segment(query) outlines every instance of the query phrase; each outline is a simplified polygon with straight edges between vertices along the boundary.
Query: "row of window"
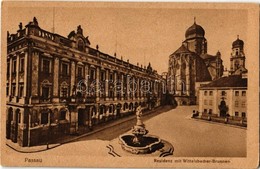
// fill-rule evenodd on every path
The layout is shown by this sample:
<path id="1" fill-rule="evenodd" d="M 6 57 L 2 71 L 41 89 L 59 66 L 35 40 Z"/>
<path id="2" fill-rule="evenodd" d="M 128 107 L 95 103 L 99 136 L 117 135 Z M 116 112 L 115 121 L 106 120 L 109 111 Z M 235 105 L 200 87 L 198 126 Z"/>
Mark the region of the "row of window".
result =
<path id="1" fill-rule="evenodd" d="M 246 101 L 241 101 L 241 107 L 246 107 Z M 235 107 L 239 107 L 240 103 L 239 101 L 235 101 Z"/>
<path id="2" fill-rule="evenodd" d="M 204 113 L 212 114 L 212 109 L 204 109 Z M 246 112 L 241 112 L 241 117 L 245 118 L 246 116 Z M 240 116 L 240 113 L 239 112 L 235 112 L 235 116 L 238 117 Z"/>
<path id="3" fill-rule="evenodd" d="M 20 60 L 18 67 L 19 65 L 19 72 L 24 72 L 24 67 L 25 61 L 24 57 L 21 57 Z M 18 72 L 17 71 L 17 61 L 15 58 L 12 62 L 12 68 L 11 72 L 14 73 Z M 8 60 L 7 65 L 7 75 L 11 74 L 10 73 L 10 63 Z"/>
<path id="4" fill-rule="evenodd" d="M 235 96 L 241 96 L 239 95 L 244 96 L 246 96 L 246 91 L 242 91 L 240 95 L 240 91 L 235 91 Z M 213 91 L 209 91 L 208 93 L 208 91 L 204 91 L 204 96 L 208 96 L 206 95 L 212 96 L 213 95 Z M 226 96 L 227 92 L 226 94 L 226 91 L 221 91 L 221 96 Z"/>
<path id="5" fill-rule="evenodd" d="M 204 100 L 204 105 L 211 105 L 212 107 L 213 101 L 211 100 Z"/>
<path id="6" fill-rule="evenodd" d="M 18 96 L 19 98 L 23 97 L 24 93 L 24 84 L 22 83 L 23 84 L 19 84 L 18 89 Z M 12 84 L 11 89 L 11 93 L 10 94 L 11 96 L 15 96 L 16 88 L 16 84 Z M 9 93 L 9 84 L 7 84 L 6 90 L 6 94 L 8 97 Z"/>

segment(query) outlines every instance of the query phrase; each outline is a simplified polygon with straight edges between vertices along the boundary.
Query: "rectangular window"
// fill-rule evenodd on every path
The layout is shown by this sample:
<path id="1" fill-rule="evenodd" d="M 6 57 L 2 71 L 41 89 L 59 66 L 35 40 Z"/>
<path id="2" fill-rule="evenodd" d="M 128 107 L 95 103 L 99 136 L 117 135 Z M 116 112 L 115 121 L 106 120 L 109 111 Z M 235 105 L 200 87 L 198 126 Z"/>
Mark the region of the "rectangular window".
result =
<path id="1" fill-rule="evenodd" d="M 111 72 L 110 76 L 110 80 L 113 80 L 113 74 Z"/>
<path id="2" fill-rule="evenodd" d="M 12 72 L 15 73 L 16 73 L 16 60 L 13 60 L 13 64 L 12 69 L 13 67 Z"/>
<path id="3" fill-rule="evenodd" d="M 212 96 L 213 95 L 213 91 L 209 91 L 209 95 Z"/>
<path id="4" fill-rule="evenodd" d="M 7 62 L 7 76 L 11 75 L 10 74 L 10 62 Z"/>
<path id="5" fill-rule="evenodd" d="M 45 73 L 50 73 L 50 61 L 45 59 L 43 59 L 43 63 L 42 66 L 43 64 L 42 71 Z"/>
<path id="6" fill-rule="evenodd" d="M 222 96 L 226 96 L 226 91 L 222 91 L 221 94 Z"/>
<path id="7" fill-rule="evenodd" d="M 47 124 L 48 122 L 48 113 L 44 113 L 46 112 L 42 113 L 41 114 L 41 124 Z"/>
<path id="8" fill-rule="evenodd" d="M 204 100 L 204 105 L 207 105 L 207 100 Z"/>
<path id="9" fill-rule="evenodd" d="M 68 97 L 68 88 L 64 87 L 62 87 L 61 90 L 61 97 L 64 98 Z"/>
<path id="10" fill-rule="evenodd" d="M 106 75 L 104 71 L 102 71 L 101 74 L 101 80 L 103 83 L 106 79 L 105 80 L 106 76 Z"/>
<path id="11" fill-rule="evenodd" d="M 246 107 L 246 103 L 247 102 L 243 101 L 242 100 L 241 107 Z"/>
<path id="12" fill-rule="evenodd" d="M 207 113 L 207 109 L 204 109 L 204 113 Z"/>
<path id="13" fill-rule="evenodd" d="M 239 91 L 235 91 L 235 96 L 239 96 Z"/>
<path id="14" fill-rule="evenodd" d="M 64 76 L 68 75 L 68 64 L 62 63 L 62 75 L 66 75 Z"/>
<path id="15" fill-rule="evenodd" d="M 239 112 L 235 112 L 235 116 L 238 117 L 239 116 Z"/>
<path id="16" fill-rule="evenodd" d="M 239 101 L 235 101 L 235 107 L 238 107 L 239 105 Z"/>
<path id="17" fill-rule="evenodd" d="M 212 114 L 212 109 L 209 109 L 209 114 Z"/>
<path id="18" fill-rule="evenodd" d="M 204 96 L 207 96 L 207 91 L 204 91 Z"/>
<path id="19" fill-rule="evenodd" d="M 19 87 L 19 96 L 20 98 L 23 97 L 23 93 L 24 87 L 22 83 Z"/>
<path id="20" fill-rule="evenodd" d="M 9 94 L 9 84 L 7 84 L 6 89 L 6 96 L 10 95 Z"/>
<path id="21" fill-rule="evenodd" d="M 95 70 L 91 69 L 90 72 L 90 80 L 94 80 L 95 78 Z"/>
<path id="22" fill-rule="evenodd" d="M 212 100 L 209 100 L 209 105 L 213 106 L 212 105 Z"/>
<path id="23" fill-rule="evenodd" d="M 16 87 L 17 86 L 13 84 L 14 85 L 12 85 L 11 96 L 15 96 Z"/>
<path id="24" fill-rule="evenodd" d="M 42 87 L 42 95 L 43 99 L 48 99 L 49 97 L 49 87 Z"/>
<path id="25" fill-rule="evenodd" d="M 20 72 L 24 72 L 24 58 L 20 58 Z"/>
<path id="26" fill-rule="evenodd" d="M 78 67 L 78 77 L 83 77 L 83 68 L 82 67 Z"/>
<path id="27" fill-rule="evenodd" d="M 246 118 L 246 112 L 242 112 L 242 117 L 245 118 Z"/>
<path id="28" fill-rule="evenodd" d="M 246 91 L 242 91 L 242 96 L 246 96 Z"/>

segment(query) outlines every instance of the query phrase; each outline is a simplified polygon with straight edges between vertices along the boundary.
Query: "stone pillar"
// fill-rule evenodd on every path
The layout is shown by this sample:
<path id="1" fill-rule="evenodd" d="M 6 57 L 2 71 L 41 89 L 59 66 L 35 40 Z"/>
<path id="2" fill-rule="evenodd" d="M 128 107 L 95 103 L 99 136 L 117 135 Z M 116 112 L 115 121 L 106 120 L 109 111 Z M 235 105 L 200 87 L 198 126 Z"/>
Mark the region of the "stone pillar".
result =
<path id="1" fill-rule="evenodd" d="M 33 52 L 32 57 L 32 78 L 33 76 L 32 81 L 32 86 L 31 90 L 33 98 L 35 96 L 37 96 L 39 97 L 40 93 L 41 94 L 40 92 L 38 96 L 38 90 L 39 84 L 38 79 L 40 78 L 38 77 L 39 71 L 39 53 L 37 52 Z"/>
<path id="2" fill-rule="evenodd" d="M 136 91 L 135 86 L 136 88 L 135 83 L 135 77 L 133 77 L 132 80 L 132 87 L 131 92 L 133 100 L 135 100 L 135 93 Z"/>
<path id="3" fill-rule="evenodd" d="M 115 70 L 114 75 L 114 83 L 113 81 L 114 85 L 114 99 L 116 102 L 117 98 L 117 73 Z"/>
<path id="4" fill-rule="evenodd" d="M 233 102 L 234 102 L 233 98 L 234 90 L 230 90 L 229 94 L 227 90 L 227 97 L 225 98 L 229 99 L 227 103 L 227 100 L 226 103 L 228 107 L 228 112 L 227 113 L 231 116 L 235 116 L 234 111 L 234 107 Z M 241 101 L 238 103 L 241 104 Z"/>
<path id="5" fill-rule="evenodd" d="M 85 81 L 86 85 L 85 83 L 86 87 L 86 94 L 88 95 L 90 91 L 89 86 L 90 82 L 89 84 L 89 67 L 86 63 L 85 68 L 85 77 L 84 75 L 85 79 Z"/>
<path id="6" fill-rule="evenodd" d="M 71 61 L 71 81 L 70 88 L 70 92 L 72 95 L 72 91 L 74 84 L 75 86 L 75 62 L 73 61 Z"/>
<path id="7" fill-rule="evenodd" d="M 121 77 L 121 95 L 120 93 L 121 97 L 121 100 L 124 100 L 124 75 L 122 72 Z M 122 105 L 122 107 L 123 107 L 123 106 Z"/>
<path id="8" fill-rule="evenodd" d="M 99 101 L 100 88 L 99 84 L 100 74 L 100 69 L 98 66 L 96 69 L 96 101 Z"/>
<path id="9" fill-rule="evenodd" d="M 190 95 L 190 68 L 189 70 L 190 67 L 188 63 L 186 66 L 186 71 L 185 69 L 186 73 L 186 93 L 189 97 Z"/>
<path id="10" fill-rule="evenodd" d="M 54 59 L 54 67 L 53 72 L 54 76 L 53 85 L 53 98 L 54 96 L 53 100 L 54 102 L 58 102 L 59 94 L 58 96 L 59 82 L 58 84 L 59 80 L 59 59 L 60 58 L 56 57 Z"/>
<path id="11" fill-rule="evenodd" d="M 220 105 L 220 100 L 218 98 L 218 90 L 213 90 L 212 103 L 213 101 L 213 110 L 212 110 L 214 114 L 216 114 L 220 115 L 218 107 L 219 103 Z"/>
<path id="12" fill-rule="evenodd" d="M 28 62 L 27 64 L 28 60 L 28 53 L 26 50 L 24 58 L 24 84 L 23 93 L 23 97 L 26 97 L 27 96 L 26 92 L 27 86 L 27 74 L 28 74 L 27 70 Z"/>
<path id="13" fill-rule="evenodd" d="M 10 62 L 9 60 L 10 64 L 9 73 L 10 73 L 9 78 L 9 92 L 8 90 L 9 95 L 11 95 L 12 83 L 12 69 L 13 65 L 12 61 L 13 63 L 13 59 L 14 58 L 10 57 Z M 25 77 L 26 79 L 26 76 Z"/>
<path id="14" fill-rule="evenodd" d="M 109 100 L 108 93 L 109 95 L 109 70 L 106 69 L 106 75 L 105 88 L 105 97 L 106 99 L 104 100 Z"/>
<path id="15" fill-rule="evenodd" d="M 136 81 L 137 85 L 136 87 L 137 97 L 139 101 L 140 95 L 140 85 L 139 87 L 140 83 L 140 79 L 138 77 L 137 79 L 137 83 Z"/>
<path id="16" fill-rule="evenodd" d="M 126 86 L 127 100 L 129 100 L 130 93 L 130 89 L 129 86 L 130 88 L 129 82 L 130 84 L 130 75 L 127 75 L 127 84 L 126 85 L 128 86 Z"/>
<path id="17" fill-rule="evenodd" d="M 20 53 L 19 55 L 18 53 L 17 57 L 16 61 L 17 59 L 16 64 L 16 85 L 15 96 L 18 97 L 19 95 L 18 90 L 19 92 L 19 69 L 20 71 L 19 67 L 20 63 L 19 65 L 20 61 Z"/>

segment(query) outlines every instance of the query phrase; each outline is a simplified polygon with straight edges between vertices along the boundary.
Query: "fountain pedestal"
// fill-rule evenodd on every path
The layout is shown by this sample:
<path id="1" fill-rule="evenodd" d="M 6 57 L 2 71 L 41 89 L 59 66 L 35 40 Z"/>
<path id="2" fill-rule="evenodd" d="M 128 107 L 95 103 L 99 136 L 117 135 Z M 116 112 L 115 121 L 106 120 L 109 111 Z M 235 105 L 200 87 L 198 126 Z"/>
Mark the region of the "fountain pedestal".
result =
<path id="1" fill-rule="evenodd" d="M 169 143 L 163 140 L 156 136 L 148 135 L 148 130 L 146 129 L 144 124 L 141 119 L 142 113 L 141 107 L 139 105 L 136 110 L 136 114 L 137 120 L 136 124 L 132 127 L 131 134 L 127 134 L 121 135 L 119 137 L 119 145 L 120 143 L 122 149 L 127 152 L 133 154 L 151 154 L 159 150 L 159 154 L 164 154 L 165 156 L 170 155 L 172 155 L 173 151 L 173 146 Z M 110 145 L 110 146 L 114 147 L 111 145 Z"/>

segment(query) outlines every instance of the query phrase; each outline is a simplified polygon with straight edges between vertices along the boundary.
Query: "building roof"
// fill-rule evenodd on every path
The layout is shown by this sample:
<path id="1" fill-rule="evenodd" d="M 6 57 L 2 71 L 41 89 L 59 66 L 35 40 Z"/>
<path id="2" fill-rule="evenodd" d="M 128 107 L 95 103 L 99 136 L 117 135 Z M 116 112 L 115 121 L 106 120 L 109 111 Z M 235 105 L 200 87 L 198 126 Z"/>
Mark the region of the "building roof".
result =
<path id="1" fill-rule="evenodd" d="M 182 44 L 172 55 L 174 54 L 185 53 L 194 53 L 189 50 Z"/>
<path id="2" fill-rule="evenodd" d="M 204 29 L 199 25 L 195 23 L 197 22 L 194 22 L 194 24 L 186 30 L 186 31 L 185 35 L 186 39 L 197 37 L 204 37 L 205 33 Z"/>
<path id="3" fill-rule="evenodd" d="M 247 87 L 247 78 L 242 78 L 242 76 L 238 75 L 230 75 L 232 76 L 222 77 L 209 83 L 202 86 L 201 88 L 206 88 L 210 87 L 210 88 L 227 87 Z"/>
<path id="4" fill-rule="evenodd" d="M 235 40 L 232 44 L 232 46 L 233 48 L 238 47 L 243 47 L 244 45 L 244 44 L 243 40 L 240 40 L 239 37 L 238 35 L 237 40 Z"/>

